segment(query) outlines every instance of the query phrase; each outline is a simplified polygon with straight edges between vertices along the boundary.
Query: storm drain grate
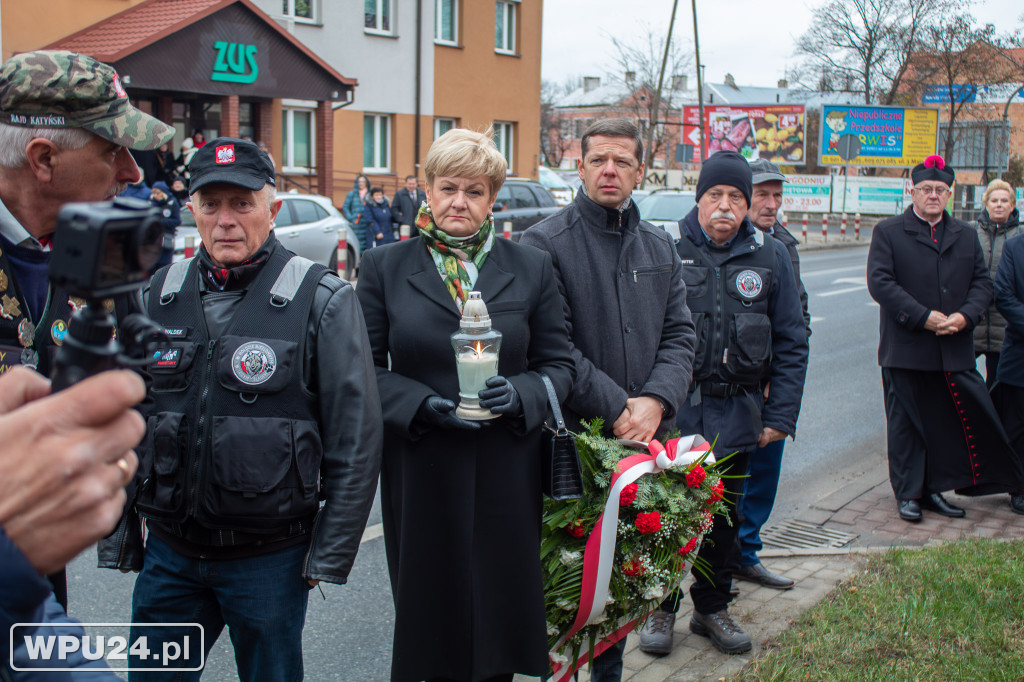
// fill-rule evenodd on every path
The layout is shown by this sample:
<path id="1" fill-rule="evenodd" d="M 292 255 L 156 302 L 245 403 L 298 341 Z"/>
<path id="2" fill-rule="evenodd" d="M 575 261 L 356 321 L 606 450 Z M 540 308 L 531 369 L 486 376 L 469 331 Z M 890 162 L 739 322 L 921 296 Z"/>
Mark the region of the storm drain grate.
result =
<path id="1" fill-rule="evenodd" d="M 760 536 L 765 547 L 784 549 L 802 549 L 835 548 L 843 547 L 859 536 L 826 528 L 822 526 L 795 520 L 791 520 L 770 527 L 761 531 Z"/>

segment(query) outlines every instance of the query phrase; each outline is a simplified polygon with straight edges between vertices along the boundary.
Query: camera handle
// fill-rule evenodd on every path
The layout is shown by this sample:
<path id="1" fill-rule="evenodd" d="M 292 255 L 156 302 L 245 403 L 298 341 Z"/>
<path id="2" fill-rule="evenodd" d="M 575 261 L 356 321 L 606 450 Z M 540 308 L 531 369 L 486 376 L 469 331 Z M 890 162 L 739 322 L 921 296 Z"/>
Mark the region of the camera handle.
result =
<path id="1" fill-rule="evenodd" d="M 144 315 L 135 312 L 127 316 L 121 321 L 119 337 L 124 340 L 125 346 L 114 338 L 115 320 L 114 315 L 106 310 L 101 300 L 89 300 L 87 304 L 72 315 L 64 342 L 56 354 L 51 387 L 54 392 L 68 387 L 90 376 L 108 370 L 149 364 L 154 351 L 167 345 L 168 338 L 162 328 Z"/>

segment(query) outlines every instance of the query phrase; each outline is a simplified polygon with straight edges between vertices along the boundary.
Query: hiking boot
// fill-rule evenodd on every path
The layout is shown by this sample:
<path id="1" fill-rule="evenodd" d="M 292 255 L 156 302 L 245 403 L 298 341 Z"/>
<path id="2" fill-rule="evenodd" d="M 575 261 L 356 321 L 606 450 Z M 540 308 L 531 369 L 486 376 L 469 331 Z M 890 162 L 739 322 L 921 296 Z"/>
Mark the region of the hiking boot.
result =
<path id="1" fill-rule="evenodd" d="M 673 629 L 677 614 L 664 611 L 659 609 L 654 611 L 648 618 L 641 633 L 639 646 L 640 650 L 646 653 L 656 655 L 667 655 L 671 653 L 673 642 Z"/>
<path id="2" fill-rule="evenodd" d="M 753 648 L 750 638 L 732 619 L 727 610 L 724 609 L 716 613 L 707 615 L 694 611 L 689 625 L 691 632 L 703 636 L 708 637 L 719 650 L 727 654 L 738 654 L 748 652 Z"/>

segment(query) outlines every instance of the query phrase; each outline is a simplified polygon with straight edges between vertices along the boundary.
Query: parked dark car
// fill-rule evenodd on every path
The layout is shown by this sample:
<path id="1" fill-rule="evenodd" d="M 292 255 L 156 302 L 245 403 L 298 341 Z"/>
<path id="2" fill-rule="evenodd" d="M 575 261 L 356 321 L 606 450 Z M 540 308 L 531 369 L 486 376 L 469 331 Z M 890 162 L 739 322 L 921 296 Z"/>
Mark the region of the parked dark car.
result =
<path id="1" fill-rule="evenodd" d="M 512 221 L 512 239 L 517 242 L 522 232 L 534 224 L 561 210 L 548 190 L 537 181 L 520 178 L 508 178 L 496 197 L 493 213 L 495 230 L 499 235 L 503 233 L 505 221 Z"/>

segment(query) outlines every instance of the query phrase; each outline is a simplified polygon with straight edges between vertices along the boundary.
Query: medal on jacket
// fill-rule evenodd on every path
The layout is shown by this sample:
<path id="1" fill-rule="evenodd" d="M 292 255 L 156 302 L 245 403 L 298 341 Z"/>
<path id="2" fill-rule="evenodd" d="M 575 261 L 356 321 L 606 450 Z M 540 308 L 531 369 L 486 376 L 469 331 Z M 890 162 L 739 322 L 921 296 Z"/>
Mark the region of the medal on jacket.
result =
<path id="1" fill-rule="evenodd" d="M 21 360 L 22 364 L 34 368 L 38 367 L 38 353 L 33 347 L 35 331 L 35 325 L 27 318 L 22 318 L 18 325 L 18 339 L 23 348 L 21 355 Z"/>

